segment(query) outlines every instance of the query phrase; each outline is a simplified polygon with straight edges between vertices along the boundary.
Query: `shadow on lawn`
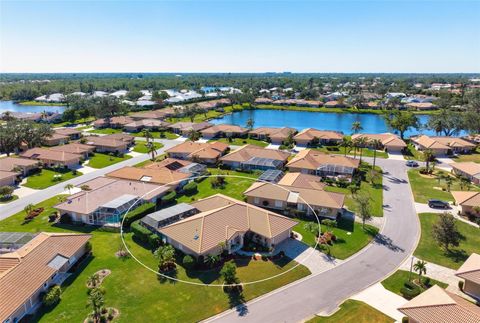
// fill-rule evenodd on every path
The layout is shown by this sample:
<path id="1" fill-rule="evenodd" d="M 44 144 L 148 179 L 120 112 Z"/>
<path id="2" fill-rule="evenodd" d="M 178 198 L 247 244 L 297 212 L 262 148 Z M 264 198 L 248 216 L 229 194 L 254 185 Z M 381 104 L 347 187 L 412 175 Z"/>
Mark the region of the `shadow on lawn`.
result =
<path id="1" fill-rule="evenodd" d="M 227 293 L 229 301 L 229 307 L 231 308 L 235 308 L 236 312 L 237 312 L 238 316 L 245 316 L 249 313 L 248 308 L 245 302 L 245 299 L 242 292 L 230 292 L 228 293 Z"/>
<path id="2" fill-rule="evenodd" d="M 463 263 L 468 257 L 468 255 L 466 251 L 462 249 L 449 249 L 451 250 L 444 252 L 445 256 L 449 258 L 456 263 Z"/>

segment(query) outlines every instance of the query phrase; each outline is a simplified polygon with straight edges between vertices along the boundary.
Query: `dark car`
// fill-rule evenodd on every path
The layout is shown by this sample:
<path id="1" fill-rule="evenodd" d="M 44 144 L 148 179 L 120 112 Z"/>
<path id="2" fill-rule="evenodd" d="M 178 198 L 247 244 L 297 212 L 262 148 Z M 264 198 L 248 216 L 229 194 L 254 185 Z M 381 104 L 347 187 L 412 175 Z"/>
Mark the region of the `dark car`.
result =
<path id="1" fill-rule="evenodd" d="M 430 208 L 434 208 L 449 209 L 450 207 L 449 203 L 445 201 L 432 199 L 428 201 L 428 205 Z"/>
<path id="2" fill-rule="evenodd" d="M 417 162 L 413 160 L 410 160 L 406 162 L 406 166 L 411 167 L 417 167 L 419 166 L 418 162 Z"/>

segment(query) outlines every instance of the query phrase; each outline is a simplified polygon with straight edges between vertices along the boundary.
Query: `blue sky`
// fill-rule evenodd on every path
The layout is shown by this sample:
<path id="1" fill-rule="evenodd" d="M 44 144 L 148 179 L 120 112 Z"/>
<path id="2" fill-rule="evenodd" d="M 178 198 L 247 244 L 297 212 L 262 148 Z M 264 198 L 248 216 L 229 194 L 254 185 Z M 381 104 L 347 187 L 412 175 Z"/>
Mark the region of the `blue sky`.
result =
<path id="1" fill-rule="evenodd" d="M 0 72 L 264 72 L 268 71 L 317 72 L 480 72 L 480 1 L 278 1 L 95 1 L 0 1 Z"/>

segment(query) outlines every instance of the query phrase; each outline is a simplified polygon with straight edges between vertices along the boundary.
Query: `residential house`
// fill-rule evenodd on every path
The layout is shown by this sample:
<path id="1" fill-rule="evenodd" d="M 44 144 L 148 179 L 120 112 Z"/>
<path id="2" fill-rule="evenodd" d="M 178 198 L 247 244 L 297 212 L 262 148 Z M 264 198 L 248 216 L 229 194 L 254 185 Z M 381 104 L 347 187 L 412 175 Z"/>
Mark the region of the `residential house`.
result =
<path id="1" fill-rule="evenodd" d="M 46 167 L 64 167 L 72 169 L 76 168 L 79 164 L 81 159 L 81 155 L 77 154 L 70 153 L 43 148 L 32 148 L 20 154 L 21 157 L 39 161 Z"/>
<path id="2" fill-rule="evenodd" d="M 94 121 L 93 126 L 96 128 L 103 128 L 107 127 L 119 129 L 124 127 L 125 125 L 133 122 L 134 120 L 132 117 L 128 116 L 113 116 L 115 117 L 108 118 L 98 119 Z"/>
<path id="3" fill-rule="evenodd" d="M 0 171 L 14 172 L 18 172 L 25 176 L 38 169 L 39 168 L 39 164 L 37 161 L 25 158 L 6 157 L 4 158 L 0 158 Z"/>
<path id="4" fill-rule="evenodd" d="M 465 177 L 473 183 L 477 185 L 480 185 L 480 164 L 473 162 L 460 162 L 458 163 L 457 162 L 449 164 L 452 168 L 452 172 L 457 175 Z"/>
<path id="5" fill-rule="evenodd" d="M 199 132 L 203 130 L 212 126 L 212 124 L 207 122 L 193 123 L 195 122 L 176 122 L 178 123 L 171 124 L 169 127 L 174 133 L 179 134 L 184 136 L 188 136 L 190 132 L 195 131 L 195 132 Z"/>
<path id="6" fill-rule="evenodd" d="M 280 150 L 268 149 L 253 145 L 249 145 L 247 144 L 235 150 L 220 158 L 222 164 L 233 169 L 254 170 L 281 169 L 286 165 L 290 153 Z"/>
<path id="7" fill-rule="evenodd" d="M 476 145 L 468 141 L 461 138 L 445 136 L 435 136 L 419 135 L 421 136 L 412 137 L 411 140 L 417 150 L 422 151 L 429 149 L 432 151 L 435 156 L 441 156 L 458 153 L 462 154 L 465 153 L 469 153 L 475 149 Z"/>
<path id="8" fill-rule="evenodd" d="M 183 219 L 199 213 L 198 209 L 188 204 L 184 203 L 180 203 L 170 207 L 164 208 L 158 211 L 149 214 L 144 217 L 140 220 L 140 224 L 152 231 L 155 232 L 159 229 L 168 225 L 179 221 Z"/>
<path id="9" fill-rule="evenodd" d="M 455 199 L 455 203 L 460 206 L 461 214 L 466 215 L 473 215 L 480 216 L 480 192 L 472 191 L 452 191 L 451 193 Z"/>
<path id="10" fill-rule="evenodd" d="M 256 104 L 272 104 L 273 102 L 273 100 L 268 98 L 256 98 L 254 102 Z"/>
<path id="11" fill-rule="evenodd" d="M 64 152 L 82 155 L 85 159 L 89 157 L 94 152 L 95 148 L 94 146 L 90 145 L 83 144 L 77 143 L 72 143 L 64 145 L 63 145 L 50 148 L 50 150 Z"/>
<path id="12" fill-rule="evenodd" d="M 480 300 L 480 254 L 472 253 L 466 261 L 462 265 L 455 274 L 458 277 L 464 280 L 463 292 L 475 298 Z"/>
<path id="13" fill-rule="evenodd" d="M 134 142 L 134 137 L 132 136 L 121 134 L 111 134 L 113 135 L 101 136 L 91 136 L 85 137 L 85 143 L 88 145 L 94 146 L 97 152 L 112 152 L 116 153 L 125 152 Z"/>
<path id="14" fill-rule="evenodd" d="M 135 137 L 131 135 L 122 133 L 115 133 L 108 135 L 102 137 L 105 138 L 111 139 L 120 140 L 126 143 L 128 147 L 133 146 L 135 143 Z"/>
<path id="15" fill-rule="evenodd" d="M 413 109 L 416 110 L 434 110 L 438 108 L 436 105 L 430 102 L 411 102 L 406 104 L 407 108 Z"/>
<path id="16" fill-rule="evenodd" d="M 343 133 L 334 131 L 319 130 L 312 128 L 308 128 L 301 131 L 293 137 L 295 141 L 298 146 L 307 146 L 313 144 L 317 139 L 319 144 L 339 144 L 343 138 Z"/>
<path id="17" fill-rule="evenodd" d="M 132 180 L 151 183 L 162 185 L 168 184 L 171 188 L 181 187 L 186 184 L 191 176 L 190 174 L 171 170 L 165 167 L 157 169 L 148 168 L 130 167 L 128 166 L 118 169 L 106 174 L 106 176 L 111 177 L 128 180 Z"/>
<path id="18" fill-rule="evenodd" d="M 168 109 L 158 109 L 160 110 L 146 111 L 136 112 L 131 114 L 130 117 L 135 120 L 149 119 L 153 119 L 162 120 L 174 114 Z"/>
<path id="19" fill-rule="evenodd" d="M 392 152 L 398 153 L 402 152 L 407 146 L 405 142 L 396 135 L 391 133 L 384 133 L 380 134 L 355 134 L 351 136 L 352 140 L 360 138 L 367 138 L 367 147 L 374 148 L 372 142 L 374 140 L 379 140 L 381 143 L 381 147 L 378 149 L 382 149 L 387 152 L 394 153 Z"/>
<path id="20" fill-rule="evenodd" d="M 204 138 L 209 139 L 220 137 L 243 137 L 247 135 L 248 129 L 236 125 L 220 124 L 201 130 L 200 132 Z"/>
<path id="21" fill-rule="evenodd" d="M 207 164 L 216 164 L 221 156 L 225 154 L 229 148 L 227 144 L 220 142 L 209 142 L 205 143 L 186 141 L 182 143 L 166 150 L 165 152 L 167 156 L 172 158 L 188 160 L 201 162 Z"/>
<path id="22" fill-rule="evenodd" d="M 71 139 L 69 140 L 76 140 L 81 138 L 82 132 L 73 128 L 56 128 L 58 129 L 54 129 L 54 132 L 60 135 L 67 136 Z"/>
<path id="23" fill-rule="evenodd" d="M 46 146 L 52 146 L 63 145 L 67 143 L 70 139 L 70 137 L 66 135 L 62 135 L 55 132 L 53 134 L 44 138 L 43 143 Z"/>
<path id="24" fill-rule="evenodd" d="M 216 194 L 190 204 L 200 211 L 199 213 L 159 229 L 160 234 L 165 237 L 166 241 L 182 252 L 195 256 L 217 255 L 225 251 L 232 253 L 238 250 L 248 241 L 253 241 L 268 248 L 273 248 L 290 237 L 292 228 L 298 223 L 289 218 L 247 203 L 220 194 Z"/>
<path id="25" fill-rule="evenodd" d="M 134 181 L 105 177 L 99 177 L 91 181 L 86 182 L 82 184 L 88 186 L 90 190 L 81 192 L 68 196 L 66 201 L 56 205 L 55 207 L 61 214 L 70 216 L 73 222 L 97 225 L 118 226 L 126 213 L 145 203 L 156 203 L 159 198 L 171 190 L 169 187 L 164 187 L 150 183 L 139 181 Z"/>
<path id="26" fill-rule="evenodd" d="M 325 177 L 342 177 L 348 179 L 350 179 L 358 168 L 360 164 L 360 160 L 349 157 L 338 155 L 327 154 L 314 150 L 306 149 L 301 151 L 288 162 L 286 166 L 287 166 L 290 172 L 297 172 Z"/>
<path id="27" fill-rule="evenodd" d="M 170 125 L 170 123 L 157 119 L 143 119 L 139 120 L 136 120 L 132 122 L 125 125 L 124 128 L 126 131 L 133 132 L 137 132 L 144 129 L 153 130 L 166 130 Z"/>
<path id="28" fill-rule="evenodd" d="M 281 145 L 290 135 L 294 135 L 297 133 L 296 129 L 287 127 L 278 128 L 266 127 L 261 127 L 253 130 L 248 133 L 253 138 L 260 140 L 269 141 L 273 144 Z"/>
<path id="29" fill-rule="evenodd" d="M 408 322 L 417 323 L 434 323 L 438 322 L 447 323 L 476 323 L 480 322 L 480 308 L 474 304 L 455 294 L 443 289 L 437 285 L 434 285 L 402 306 L 398 310 L 408 317 Z"/>
<path id="30" fill-rule="evenodd" d="M 41 305 L 41 297 L 52 285 L 59 285 L 69 276 L 68 271 L 88 252 L 87 243 L 92 236 L 88 234 L 58 233 L 47 233 L 43 232 L 36 235 L 30 240 L 17 249 L 0 255 L 0 322 L 20 322 L 25 315 L 34 313 Z M 0 234 L 0 236 L 11 236 L 12 233 Z"/>
<path id="31" fill-rule="evenodd" d="M 16 172 L 10 171 L 6 171 L 0 170 L 0 187 L 5 186 L 15 186 L 17 182 L 18 178 L 20 174 Z"/>
<path id="32" fill-rule="evenodd" d="M 329 108 L 345 108 L 346 106 L 345 104 L 335 100 L 331 101 L 327 101 L 324 105 L 324 107 Z"/>
<path id="33" fill-rule="evenodd" d="M 144 166 L 143 168 L 148 169 L 167 169 L 172 171 L 176 171 L 187 174 L 191 176 L 199 176 L 204 175 L 207 171 L 207 166 L 202 164 L 196 163 L 186 160 L 177 159 L 171 158 L 166 158 L 158 162 L 154 162 Z"/>

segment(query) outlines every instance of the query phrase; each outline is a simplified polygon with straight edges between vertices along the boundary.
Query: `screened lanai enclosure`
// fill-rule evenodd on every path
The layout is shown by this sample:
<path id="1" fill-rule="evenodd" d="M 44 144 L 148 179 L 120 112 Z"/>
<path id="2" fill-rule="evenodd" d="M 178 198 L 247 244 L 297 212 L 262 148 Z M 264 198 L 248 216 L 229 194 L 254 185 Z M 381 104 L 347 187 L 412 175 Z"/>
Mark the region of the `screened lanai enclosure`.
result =
<path id="1" fill-rule="evenodd" d="M 341 165 L 331 164 L 325 164 L 320 166 L 319 166 L 316 171 L 316 175 L 318 176 L 325 177 L 330 176 L 334 177 L 339 176 L 344 176 L 351 177 L 354 173 L 356 168 Z"/>
<path id="2" fill-rule="evenodd" d="M 24 232 L 0 232 L 0 254 L 6 253 L 14 251 L 18 249 L 33 239 L 37 234 Z"/>
<path id="3" fill-rule="evenodd" d="M 94 225 L 104 225 L 119 226 L 123 217 L 129 209 L 133 210 L 134 209 L 142 204 L 140 201 L 136 203 L 138 197 L 134 195 L 124 194 L 115 199 L 110 201 L 106 203 L 101 206 L 91 214 L 90 214 L 88 219 L 88 223 Z"/>

